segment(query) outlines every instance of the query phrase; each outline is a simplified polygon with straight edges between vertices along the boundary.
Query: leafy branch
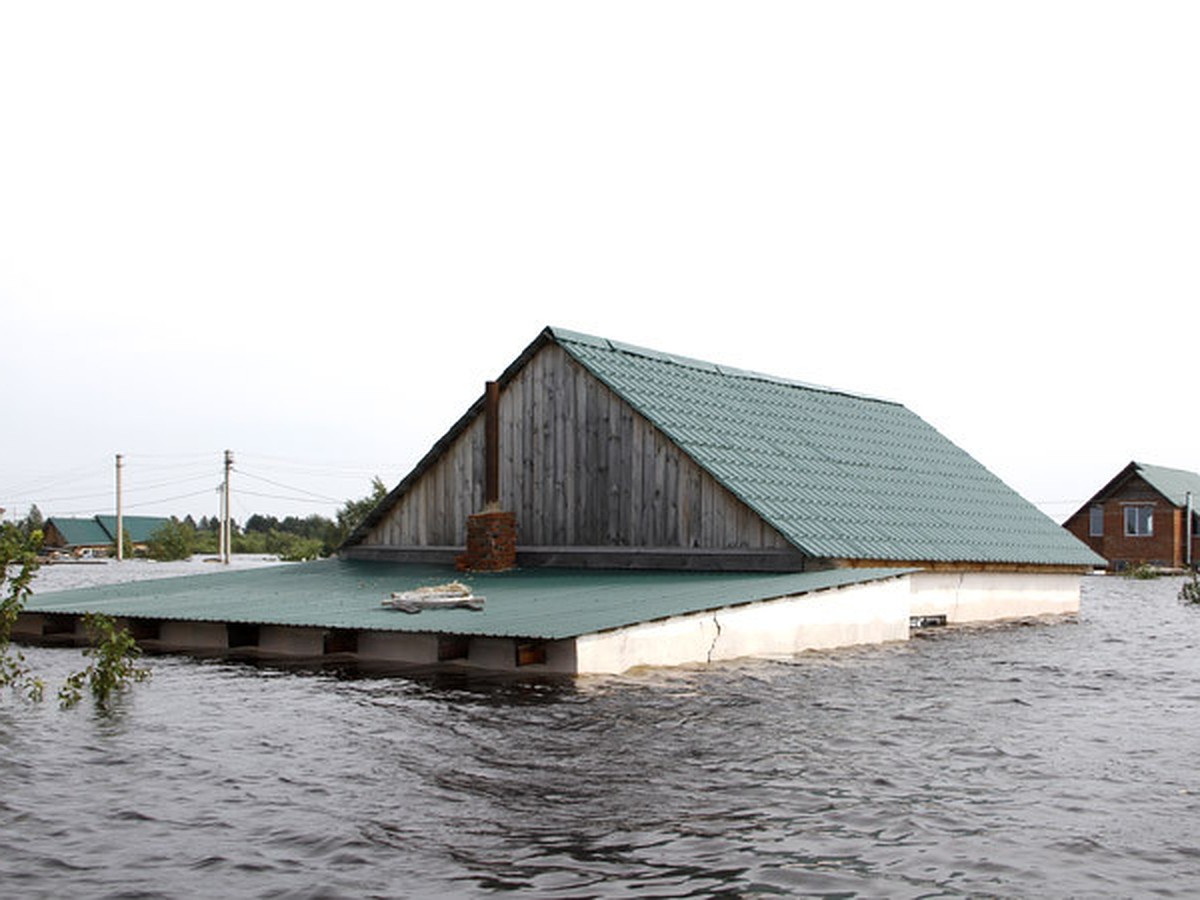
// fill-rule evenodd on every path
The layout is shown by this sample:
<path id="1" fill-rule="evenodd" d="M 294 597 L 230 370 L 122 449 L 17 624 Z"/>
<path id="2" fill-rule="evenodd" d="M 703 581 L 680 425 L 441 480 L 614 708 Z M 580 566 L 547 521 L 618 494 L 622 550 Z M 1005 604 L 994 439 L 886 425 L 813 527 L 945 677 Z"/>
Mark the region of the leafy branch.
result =
<path id="1" fill-rule="evenodd" d="M 11 642 L 12 631 L 32 591 L 31 582 L 38 568 L 37 552 L 42 543 L 42 533 L 36 530 L 27 535 L 15 525 L 4 523 L 0 525 L 0 688 L 11 688 L 32 702 L 42 701 L 45 690 L 44 682 L 32 673 L 23 654 L 13 648 Z M 93 660 L 85 669 L 70 675 L 57 695 L 63 708 L 76 705 L 82 698 L 84 687 L 88 689 L 99 707 L 105 708 L 113 695 L 125 690 L 131 683 L 144 681 L 150 674 L 148 669 L 138 667 L 135 662 L 140 654 L 134 639 L 127 629 L 118 627 L 112 617 L 102 614 L 88 613 L 83 620 L 91 645 L 82 652 Z"/>
<path id="2" fill-rule="evenodd" d="M 112 617 L 97 613 L 87 613 L 83 621 L 91 645 L 82 652 L 93 660 L 85 669 L 70 675 L 58 693 L 60 704 L 64 709 L 80 703 L 85 685 L 89 689 L 98 707 L 106 708 L 113 695 L 125 691 L 132 683 L 145 681 L 150 675 L 150 670 L 136 665 L 135 660 L 141 655 L 134 639 L 127 629 L 117 627 Z"/>

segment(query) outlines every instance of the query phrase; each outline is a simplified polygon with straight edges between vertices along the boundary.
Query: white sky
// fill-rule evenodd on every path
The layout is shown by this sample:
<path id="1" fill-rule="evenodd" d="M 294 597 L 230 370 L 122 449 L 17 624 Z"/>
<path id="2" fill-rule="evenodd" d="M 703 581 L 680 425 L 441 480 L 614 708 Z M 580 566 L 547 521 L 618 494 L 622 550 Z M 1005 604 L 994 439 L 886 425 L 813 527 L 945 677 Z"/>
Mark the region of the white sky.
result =
<path id="1" fill-rule="evenodd" d="M 1195 420 L 1200 228 L 1200 5 L 1193 2 L 618 2 L 0 2 L 0 506 L 19 517 L 35 501 L 47 516 L 112 511 L 114 453 L 125 453 L 126 513 L 215 515 L 223 449 L 236 454 L 234 515 L 332 513 L 343 499 L 365 495 L 373 473 L 393 485 L 547 323 L 773 374 L 899 399 L 1060 521 L 1131 459 L 1200 471 Z"/>

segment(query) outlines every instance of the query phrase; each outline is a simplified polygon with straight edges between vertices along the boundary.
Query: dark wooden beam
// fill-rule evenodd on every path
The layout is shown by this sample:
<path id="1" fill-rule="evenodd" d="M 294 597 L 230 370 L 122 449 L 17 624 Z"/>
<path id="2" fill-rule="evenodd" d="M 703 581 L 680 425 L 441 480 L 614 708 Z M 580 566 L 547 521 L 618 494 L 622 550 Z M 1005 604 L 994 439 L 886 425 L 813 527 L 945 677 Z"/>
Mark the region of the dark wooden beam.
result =
<path id="1" fill-rule="evenodd" d="M 499 382 L 487 381 L 485 391 L 485 494 L 484 499 L 486 507 L 495 507 L 499 502 Z"/>

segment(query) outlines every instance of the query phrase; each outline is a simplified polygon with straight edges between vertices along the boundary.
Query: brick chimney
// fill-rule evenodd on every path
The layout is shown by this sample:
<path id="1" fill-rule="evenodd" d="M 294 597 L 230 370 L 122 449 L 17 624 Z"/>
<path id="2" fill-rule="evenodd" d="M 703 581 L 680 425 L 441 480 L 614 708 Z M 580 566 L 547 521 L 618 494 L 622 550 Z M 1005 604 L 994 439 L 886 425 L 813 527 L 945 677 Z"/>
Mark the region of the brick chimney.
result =
<path id="1" fill-rule="evenodd" d="M 461 571 L 502 571 L 516 567 L 516 538 L 517 530 L 515 514 L 499 510 L 499 387 L 497 382 L 487 382 L 485 393 L 485 511 L 468 516 L 466 531 L 466 551 L 456 558 L 456 568 Z"/>

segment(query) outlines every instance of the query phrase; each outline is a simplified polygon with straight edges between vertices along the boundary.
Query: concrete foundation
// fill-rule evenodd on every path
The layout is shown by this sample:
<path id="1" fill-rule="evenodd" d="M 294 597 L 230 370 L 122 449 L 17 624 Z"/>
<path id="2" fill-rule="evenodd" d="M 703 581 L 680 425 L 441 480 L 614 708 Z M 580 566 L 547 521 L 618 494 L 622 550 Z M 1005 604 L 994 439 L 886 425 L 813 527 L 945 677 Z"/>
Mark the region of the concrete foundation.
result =
<path id="1" fill-rule="evenodd" d="M 165 621 L 160 625 L 159 638 L 159 645 L 163 650 L 204 651 L 225 650 L 230 648 L 226 623 L 175 621 Z"/>
<path id="2" fill-rule="evenodd" d="M 638 666 L 669 666 L 711 662 L 748 657 L 787 656 L 807 650 L 908 639 L 911 591 L 907 576 L 887 580 L 668 619 L 580 637 L 576 641 L 578 673 L 616 674 Z"/>
<path id="3" fill-rule="evenodd" d="M 416 634 L 397 632 L 364 631 L 359 633 L 357 645 L 357 657 L 366 661 L 393 662 L 417 665 L 427 665 L 436 664 L 439 660 L 439 644 L 437 634 Z"/>
<path id="4" fill-rule="evenodd" d="M 925 571 L 911 575 L 913 616 L 945 615 L 947 624 L 958 624 L 1075 613 L 1079 611 L 1081 575 L 1075 574 L 1045 573 L 1002 573 L 988 572 L 942 573 Z"/>
<path id="5" fill-rule="evenodd" d="M 313 627 L 264 626 L 259 629 L 257 649 L 264 654 L 292 657 L 319 657 L 323 655 L 326 629 Z"/>

